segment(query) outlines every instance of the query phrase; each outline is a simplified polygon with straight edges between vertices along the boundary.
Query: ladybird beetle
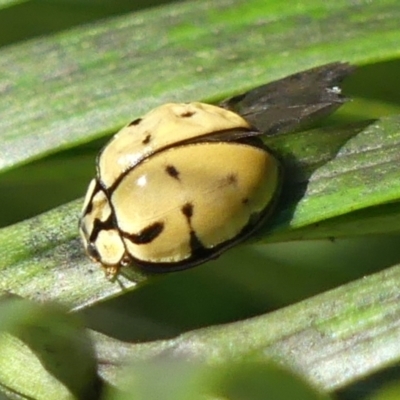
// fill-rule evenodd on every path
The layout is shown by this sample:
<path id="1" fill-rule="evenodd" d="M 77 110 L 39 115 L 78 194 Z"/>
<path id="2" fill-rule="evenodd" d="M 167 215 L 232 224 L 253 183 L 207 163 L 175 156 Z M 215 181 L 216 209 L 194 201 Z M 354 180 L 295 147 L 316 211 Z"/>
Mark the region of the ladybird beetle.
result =
<path id="1" fill-rule="evenodd" d="M 353 70 L 347 63 L 333 63 L 298 73 L 254 89 L 244 94 L 225 100 L 218 106 L 200 103 L 171 103 L 160 106 L 120 130 L 103 149 L 98 156 L 96 177 L 90 183 L 79 224 L 81 236 L 88 256 L 103 266 L 108 277 L 116 277 L 121 266 L 134 265 L 151 272 L 170 272 L 195 266 L 218 256 L 227 249 L 249 237 L 265 220 L 277 201 L 282 183 L 282 166 L 279 160 L 260 139 L 261 134 L 267 136 L 289 131 L 335 110 L 345 101 L 337 85 Z"/>

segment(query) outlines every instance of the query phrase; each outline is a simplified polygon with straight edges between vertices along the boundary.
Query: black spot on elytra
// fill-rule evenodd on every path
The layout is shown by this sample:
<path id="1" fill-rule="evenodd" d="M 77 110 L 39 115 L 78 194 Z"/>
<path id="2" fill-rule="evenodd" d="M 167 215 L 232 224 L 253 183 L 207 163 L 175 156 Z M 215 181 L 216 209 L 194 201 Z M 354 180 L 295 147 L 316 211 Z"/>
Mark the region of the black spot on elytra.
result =
<path id="1" fill-rule="evenodd" d="M 242 204 L 247 205 L 249 203 L 249 199 L 247 198 L 243 198 L 242 200 Z"/>
<path id="2" fill-rule="evenodd" d="M 186 111 L 180 114 L 181 117 L 187 118 L 193 116 L 195 113 L 195 111 L 188 111 L 190 110 Z"/>
<path id="3" fill-rule="evenodd" d="M 182 213 L 185 215 L 188 220 L 190 220 L 193 214 L 193 205 L 190 203 L 186 203 L 181 209 Z"/>
<path id="4" fill-rule="evenodd" d="M 166 166 L 165 170 L 167 174 L 176 179 L 179 180 L 179 172 L 173 165 L 170 165 Z"/>
<path id="5" fill-rule="evenodd" d="M 193 215 L 193 204 L 189 203 L 185 203 L 181 210 L 183 214 L 186 218 L 190 229 L 190 247 L 191 249 L 192 257 L 196 257 L 196 255 L 198 255 L 205 250 L 203 243 L 201 242 L 192 226 L 191 221 L 191 219 Z"/>
<path id="6" fill-rule="evenodd" d="M 232 173 L 228 175 L 227 175 L 226 179 L 227 179 L 228 184 L 233 185 L 237 183 L 238 179 L 237 175 L 233 173 Z"/>
<path id="7" fill-rule="evenodd" d="M 164 223 L 160 222 L 156 222 L 152 224 L 143 229 L 142 231 L 137 234 L 128 234 L 124 233 L 124 237 L 126 237 L 134 243 L 137 244 L 147 244 L 153 241 L 156 237 L 160 235 L 164 228 Z"/>
<path id="8" fill-rule="evenodd" d="M 142 120 L 142 118 L 138 118 L 136 119 L 129 124 L 128 126 L 134 126 L 139 124 Z"/>
<path id="9" fill-rule="evenodd" d="M 142 144 L 147 144 L 149 143 L 151 139 L 151 135 L 149 134 L 147 134 L 145 138 L 142 140 Z"/>

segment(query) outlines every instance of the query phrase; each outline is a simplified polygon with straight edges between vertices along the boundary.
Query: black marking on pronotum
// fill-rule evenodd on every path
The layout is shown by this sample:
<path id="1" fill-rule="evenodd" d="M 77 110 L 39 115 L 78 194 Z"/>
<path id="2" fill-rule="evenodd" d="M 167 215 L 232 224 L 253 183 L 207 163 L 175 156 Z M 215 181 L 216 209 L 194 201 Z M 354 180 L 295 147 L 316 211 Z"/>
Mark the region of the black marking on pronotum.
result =
<path id="1" fill-rule="evenodd" d="M 196 112 L 192 110 L 187 110 L 189 111 L 186 111 L 180 114 L 180 116 L 185 118 L 193 116 Z"/>
<path id="2" fill-rule="evenodd" d="M 179 176 L 180 173 L 179 172 L 173 165 L 167 165 L 165 169 L 166 173 L 170 176 L 178 180 L 180 179 Z"/>
<path id="3" fill-rule="evenodd" d="M 148 226 L 138 233 L 136 234 L 129 233 L 123 232 L 123 236 L 125 237 L 134 243 L 139 245 L 142 244 L 147 244 L 151 242 L 157 237 L 160 235 L 164 228 L 164 223 L 162 222 L 156 222 Z"/>
<path id="4" fill-rule="evenodd" d="M 139 124 L 142 120 L 142 118 L 138 118 L 134 120 L 130 123 L 129 124 L 128 126 L 134 126 Z"/>
<path id="5" fill-rule="evenodd" d="M 114 224 L 112 215 L 111 215 L 104 221 L 102 221 L 98 219 L 95 219 L 93 223 L 93 228 L 91 232 L 90 233 L 88 241 L 90 243 L 94 243 L 97 239 L 98 235 L 101 230 L 108 230 L 115 229 L 115 225 Z"/>
<path id="6" fill-rule="evenodd" d="M 147 144 L 149 143 L 151 139 L 151 135 L 149 134 L 148 133 L 142 141 L 142 144 Z"/>
<path id="7" fill-rule="evenodd" d="M 87 244 L 86 250 L 90 257 L 91 257 L 95 260 L 99 262 L 101 258 L 95 245 L 93 245 L 95 244 L 90 242 L 90 243 Z"/>
<path id="8" fill-rule="evenodd" d="M 86 215 L 91 213 L 93 209 L 93 196 L 94 198 L 93 194 L 85 210 L 83 215 Z"/>
<path id="9" fill-rule="evenodd" d="M 181 209 L 182 212 L 185 216 L 189 222 L 190 225 L 190 220 L 193 214 L 193 205 L 190 203 L 186 203 Z"/>
<path id="10" fill-rule="evenodd" d="M 98 189 L 97 191 L 95 186 L 95 190 L 93 190 L 91 197 L 87 205 L 85 211 L 84 209 L 83 214 L 82 212 L 83 217 L 91 213 L 93 209 L 93 202 L 94 196 L 98 193 Z"/>

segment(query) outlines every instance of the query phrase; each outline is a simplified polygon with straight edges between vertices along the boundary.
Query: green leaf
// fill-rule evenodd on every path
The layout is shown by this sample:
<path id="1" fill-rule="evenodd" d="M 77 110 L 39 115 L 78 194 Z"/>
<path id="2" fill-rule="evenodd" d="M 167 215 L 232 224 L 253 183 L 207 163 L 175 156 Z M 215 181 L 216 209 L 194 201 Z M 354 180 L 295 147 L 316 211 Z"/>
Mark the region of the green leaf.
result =
<path id="1" fill-rule="evenodd" d="M 0 9 L 6 8 L 14 5 L 22 3 L 27 1 L 29 0 L 0 0 Z"/>
<path id="2" fill-rule="evenodd" d="M 0 393 L 0 400 L 7 400 L 11 399 L 9 397 L 5 397 L 7 396 L 1 392 Z"/>
<path id="3" fill-rule="evenodd" d="M 127 362 L 155 362 L 169 358 L 188 361 L 209 366 L 222 366 L 229 369 L 233 362 L 254 357 L 262 362 L 273 360 L 295 371 L 315 385 L 325 391 L 332 391 L 364 377 L 380 368 L 396 363 L 400 360 L 399 324 L 400 306 L 398 299 L 398 291 L 400 279 L 400 265 L 393 267 L 282 309 L 264 315 L 238 322 L 211 327 L 185 333 L 173 339 L 148 343 L 123 343 L 99 334 L 94 334 L 99 358 L 108 361 L 100 366 L 101 376 L 109 382 L 117 383 L 120 376 L 118 366 L 122 369 Z"/>
<path id="4" fill-rule="evenodd" d="M 22 398 L 47 399 L 85 399 L 92 396 L 96 389 L 97 382 L 96 371 L 96 364 L 92 345 L 82 323 L 77 315 L 66 315 L 64 309 L 51 305 L 41 306 L 21 299 L 3 299 L 0 303 L 0 316 L 2 323 L 0 329 L 0 387 L 19 394 Z"/>
<path id="5" fill-rule="evenodd" d="M 155 400 L 161 399 L 166 400 L 215 400 L 219 399 L 240 400 L 262 400 L 269 398 L 276 400 L 284 400 L 292 398 L 298 400 L 328 400 L 328 396 L 320 393 L 294 374 L 270 362 L 249 361 L 233 361 L 230 365 L 210 367 L 201 363 L 194 363 L 179 359 L 164 359 L 145 363 L 137 363 L 126 369 L 124 382 L 119 386 L 123 389 L 109 398 L 120 400 L 140 399 Z"/>
<path id="6" fill-rule="evenodd" d="M 396 0 L 349 2 L 345 0 L 330 2 L 316 0 L 284 6 L 278 2 L 227 0 L 216 2 L 210 0 L 201 2 L 184 2 L 107 20 L 101 23 L 77 28 L 56 35 L 33 40 L 0 49 L 0 115 L 0 171 L 5 170 L 64 148 L 72 147 L 109 133 L 158 104 L 168 101 L 183 101 L 220 98 L 312 66 L 332 61 L 345 60 L 357 63 L 367 63 L 398 55 L 398 26 L 400 11 Z"/>
<path id="7" fill-rule="evenodd" d="M 392 383 L 386 385 L 382 388 L 376 393 L 370 397 L 366 398 L 369 400 L 396 400 L 400 398 L 400 385 L 397 383 Z"/>

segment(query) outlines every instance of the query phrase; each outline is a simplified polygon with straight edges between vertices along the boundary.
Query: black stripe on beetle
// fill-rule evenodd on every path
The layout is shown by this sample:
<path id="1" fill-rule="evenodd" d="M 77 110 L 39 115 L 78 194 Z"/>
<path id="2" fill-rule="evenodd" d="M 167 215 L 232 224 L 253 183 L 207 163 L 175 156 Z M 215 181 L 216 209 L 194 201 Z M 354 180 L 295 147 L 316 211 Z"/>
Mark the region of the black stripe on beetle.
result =
<path id="1" fill-rule="evenodd" d="M 91 233 L 90 231 L 89 240 L 90 243 L 94 243 L 96 241 L 100 231 L 104 230 L 108 230 L 115 229 L 114 222 L 111 214 L 105 221 L 102 221 L 96 218 L 93 222 L 93 227 Z"/>
<path id="2" fill-rule="evenodd" d="M 191 230 L 190 233 L 190 247 L 192 255 L 193 256 L 197 256 L 195 255 L 200 254 L 206 250 L 203 244 L 197 236 L 194 230 Z"/>
<path id="3" fill-rule="evenodd" d="M 205 251 L 205 248 L 203 244 L 197 236 L 196 233 L 191 224 L 191 219 L 193 215 L 193 205 L 190 203 L 186 203 L 181 209 L 182 213 L 186 218 L 189 226 L 190 228 L 190 245 L 192 256 L 196 256 L 195 255 Z"/>
<path id="4" fill-rule="evenodd" d="M 142 231 L 137 234 L 131 234 L 124 232 L 123 231 L 123 236 L 125 237 L 134 243 L 139 245 L 142 244 L 146 244 L 150 243 L 159 236 L 164 229 L 164 223 L 162 222 L 156 222 L 152 224 L 143 229 Z"/>
<path id="5" fill-rule="evenodd" d="M 91 213 L 93 210 L 93 200 L 94 198 L 101 189 L 101 187 L 99 182 L 96 178 L 95 181 L 95 186 L 92 192 L 92 194 L 88 203 L 85 209 L 82 213 L 82 218 L 87 215 Z"/>

